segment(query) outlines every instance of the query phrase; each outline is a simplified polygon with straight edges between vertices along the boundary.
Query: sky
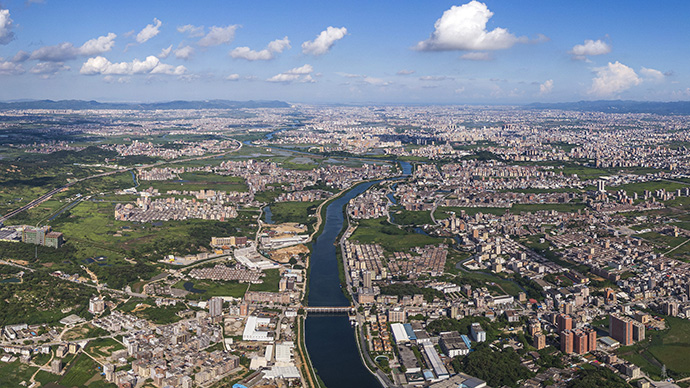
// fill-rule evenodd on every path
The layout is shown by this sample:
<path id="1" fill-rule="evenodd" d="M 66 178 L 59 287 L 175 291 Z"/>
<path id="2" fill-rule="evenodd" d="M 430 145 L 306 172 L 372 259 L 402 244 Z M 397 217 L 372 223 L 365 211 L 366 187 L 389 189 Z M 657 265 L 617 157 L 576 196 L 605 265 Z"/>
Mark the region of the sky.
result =
<path id="1" fill-rule="evenodd" d="M 534 0 L 439 1 L 435 0 L 263 1 L 162 1 L 0 0 L 0 100 L 43 99 L 75 99 L 138 102 L 221 99 L 238 100 L 282 100 L 295 103 L 511 104 L 611 99 L 674 101 L 690 99 L 690 29 L 686 28 L 690 12 L 689 1 L 574 1 Z"/>

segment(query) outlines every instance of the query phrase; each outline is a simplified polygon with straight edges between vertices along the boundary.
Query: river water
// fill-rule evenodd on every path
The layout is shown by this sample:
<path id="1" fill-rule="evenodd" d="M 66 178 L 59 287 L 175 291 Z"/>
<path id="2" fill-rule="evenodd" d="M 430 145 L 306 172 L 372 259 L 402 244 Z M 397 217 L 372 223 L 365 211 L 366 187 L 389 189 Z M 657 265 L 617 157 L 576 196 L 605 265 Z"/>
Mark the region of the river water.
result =
<path id="1" fill-rule="evenodd" d="M 305 341 L 312 363 L 320 377 L 328 388 L 356 388 L 380 387 L 381 385 L 362 363 L 355 340 L 354 329 L 351 327 L 347 315 L 323 315 L 309 314 L 305 324 Z M 327 206 L 324 229 L 314 242 L 310 265 L 310 270 L 308 306 L 347 306 L 351 304 L 341 291 L 335 242 L 344 226 L 344 206 L 352 199 L 380 181 L 360 183 Z M 411 164 L 404 162 L 400 164 L 404 175 L 409 175 L 411 171 Z"/>

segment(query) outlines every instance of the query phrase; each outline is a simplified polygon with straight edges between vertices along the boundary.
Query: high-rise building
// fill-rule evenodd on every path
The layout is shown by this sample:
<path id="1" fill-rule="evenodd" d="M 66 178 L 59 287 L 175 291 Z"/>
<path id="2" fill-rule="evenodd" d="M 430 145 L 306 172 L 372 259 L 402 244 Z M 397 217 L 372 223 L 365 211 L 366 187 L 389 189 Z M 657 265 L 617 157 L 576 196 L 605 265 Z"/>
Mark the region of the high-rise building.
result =
<path id="1" fill-rule="evenodd" d="M 595 330 L 593 329 L 589 329 L 585 331 L 587 333 L 588 337 L 588 350 L 589 352 L 593 351 L 597 349 L 597 334 Z"/>
<path id="2" fill-rule="evenodd" d="M 665 315 L 672 316 L 674 317 L 678 315 L 678 303 L 672 301 L 668 301 L 664 303 L 663 308 L 663 312 Z"/>
<path id="3" fill-rule="evenodd" d="M 364 288 L 371 288 L 372 286 L 372 276 L 371 271 L 363 271 L 363 284 Z"/>
<path id="4" fill-rule="evenodd" d="M 60 374 L 62 371 L 62 360 L 60 359 L 56 359 L 51 362 L 51 373 L 56 374 Z"/>
<path id="5" fill-rule="evenodd" d="M 564 330 L 566 331 L 561 331 L 560 336 L 560 343 L 561 351 L 566 354 L 573 353 L 574 347 L 574 338 L 575 336 L 572 330 Z"/>
<path id="6" fill-rule="evenodd" d="M 103 298 L 99 296 L 95 296 L 90 299 L 89 303 L 89 307 L 88 311 L 92 314 L 98 314 L 102 313 L 105 309 L 105 302 Z"/>
<path id="7" fill-rule="evenodd" d="M 209 315 L 212 317 L 218 316 L 222 315 L 223 301 L 223 299 L 219 297 L 214 297 L 209 300 L 208 304 L 209 308 Z"/>
<path id="8" fill-rule="evenodd" d="M 606 192 L 605 187 L 605 181 L 603 180 L 598 180 L 597 183 L 597 188 L 598 192 L 602 193 Z"/>
<path id="9" fill-rule="evenodd" d="M 632 333 L 633 341 L 637 342 L 640 341 L 644 340 L 646 336 L 645 337 L 646 330 L 645 325 L 639 322 L 633 320 L 632 325 Z"/>
<path id="10" fill-rule="evenodd" d="M 558 330 L 560 332 L 567 330 L 572 330 L 573 328 L 573 320 L 571 316 L 569 315 L 563 314 L 559 314 L 556 319 Z"/>
<path id="11" fill-rule="evenodd" d="M 574 336 L 573 351 L 578 354 L 584 354 L 588 352 L 588 344 L 589 346 L 588 335 L 584 332 L 579 330 L 574 332 Z"/>
<path id="12" fill-rule="evenodd" d="M 632 320 L 626 317 L 622 317 L 611 314 L 609 322 L 609 328 L 610 336 L 620 342 L 624 346 L 630 346 L 633 342 L 633 325 Z"/>
<path id="13" fill-rule="evenodd" d="M 482 342 L 486 341 L 486 333 L 481 326 L 480 323 L 472 323 L 470 330 L 471 332 L 472 338 L 477 342 Z"/>
<path id="14" fill-rule="evenodd" d="M 533 336 L 533 346 L 538 350 L 540 350 L 546 347 L 546 345 L 545 341 L 546 337 L 543 333 L 538 333 Z"/>

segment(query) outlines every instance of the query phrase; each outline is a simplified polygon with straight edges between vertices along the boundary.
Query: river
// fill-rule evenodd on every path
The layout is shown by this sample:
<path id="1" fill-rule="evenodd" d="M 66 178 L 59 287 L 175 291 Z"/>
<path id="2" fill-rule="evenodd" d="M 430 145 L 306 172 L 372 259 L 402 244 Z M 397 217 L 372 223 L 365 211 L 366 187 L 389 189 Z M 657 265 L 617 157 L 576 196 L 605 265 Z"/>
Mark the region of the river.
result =
<path id="1" fill-rule="evenodd" d="M 354 331 L 346 315 L 325 315 L 309 314 L 305 324 L 305 336 L 306 344 L 312 363 L 318 374 L 328 388 L 381 387 L 379 381 L 366 369 L 361 360 L 355 340 Z M 335 242 L 344 226 L 345 219 L 343 210 L 345 205 L 352 199 L 379 181 L 358 184 L 327 206 L 324 229 L 314 242 L 310 265 L 308 306 L 350 306 L 350 302 L 344 295 L 340 286 Z M 411 164 L 402 161 L 403 175 L 409 175 L 411 171 Z"/>

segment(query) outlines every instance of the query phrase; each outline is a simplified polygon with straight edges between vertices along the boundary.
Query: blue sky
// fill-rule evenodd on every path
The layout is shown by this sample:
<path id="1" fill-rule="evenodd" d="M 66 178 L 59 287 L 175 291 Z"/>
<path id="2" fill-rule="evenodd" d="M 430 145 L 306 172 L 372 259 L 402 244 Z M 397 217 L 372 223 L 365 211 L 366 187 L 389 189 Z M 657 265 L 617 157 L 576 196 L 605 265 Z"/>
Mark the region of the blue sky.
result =
<path id="1" fill-rule="evenodd" d="M 177 99 L 278 99 L 294 102 L 319 103 L 444 103 L 497 104 L 604 99 L 630 99 L 663 101 L 690 100 L 690 79 L 686 65 L 690 56 L 690 31 L 686 26 L 690 11 L 690 2 L 682 1 L 507 1 L 283 1 L 116 1 L 0 0 L 0 100 L 28 99 L 94 99 L 102 101 L 161 101 Z"/>

